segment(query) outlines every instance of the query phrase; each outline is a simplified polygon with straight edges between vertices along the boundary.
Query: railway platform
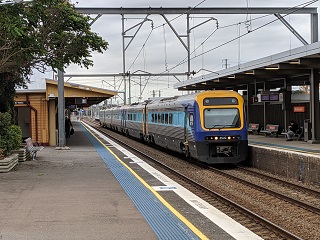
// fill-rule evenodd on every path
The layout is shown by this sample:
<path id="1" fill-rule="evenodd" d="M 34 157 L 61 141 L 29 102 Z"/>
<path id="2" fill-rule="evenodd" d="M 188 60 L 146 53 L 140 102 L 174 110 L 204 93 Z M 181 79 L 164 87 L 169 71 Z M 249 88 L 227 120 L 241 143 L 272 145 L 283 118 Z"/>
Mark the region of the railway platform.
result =
<path id="1" fill-rule="evenodd" d="M 107 139 L 101 140 L 96 137 L 99 133 L 94 133 L 89 127 L 82 123 L 74 122 L 75 135 L 66 141 L 71 150 L 57 150 L 53 147 L 45 147 L 34 161 L 28 161 L 17 165 L 13 171 L 0 175 L 0 206 L 1 210 L 0 227 L 0 240 L 22 239 L 26 240 L 55 239 L 198 239 L 261 239 L 261 238 L 188 191 L 129 152 Z"/>
<path id="2" fill-rule="evenodd" d="M 249 151 L 248 164 L 251 166 L 288 179 L 302 182 L 306 184 L 312 184 L 320 186 L 320 143 L 316 143 L 312 144 L 304 141 L 286 141 L 284 136 L 272 137 L 261 135 L 253 135 L 248 135 L 249 145 Z"/>

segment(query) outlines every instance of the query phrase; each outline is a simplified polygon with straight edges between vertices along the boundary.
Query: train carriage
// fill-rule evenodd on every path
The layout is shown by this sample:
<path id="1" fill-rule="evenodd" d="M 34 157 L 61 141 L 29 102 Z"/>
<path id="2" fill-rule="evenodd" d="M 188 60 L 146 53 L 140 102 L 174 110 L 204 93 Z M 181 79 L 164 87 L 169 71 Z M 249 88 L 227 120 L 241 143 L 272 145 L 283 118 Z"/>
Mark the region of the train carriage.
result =
<path id="1" fill-rule="evenodd" d="M 125 130 L 125 134 L 139 139 L 144 140 L 143 127 L 143 123 L 145 104 L 143 103 L 139 103 L 141 104 L 133 104 L 129 106 L 126 110 L 124 117 L 125 123 L 126 121 Z"/>
<path id="2" fill-rule="evenodd" d="M 208 91 L 181 96 L 148 101 L 144 103 L 136 104 L 108 110 L 111 115 L 111 128 L 136 138 L 142 139 L 168 149 L 182 153 L 188 157 L 192 157 L 200 161 L 212 164 L 217 163 L 237 163 L 246 159 L 248 150 L 247 127 L 243 97 L 236 92 L 223 90 L 217 90 L 215 91 Z M 104 114 L 108 117 L 108 112 Z"/>
<path id="3" fill-rule="evenodd" d="M 195 146 L 197 153 L 196 158 L 203 162 L 214 163 L 234 163 L 244 161 L 247 157 L 248 146 L 247 131 L 247 125 L 246 121 L 244 100 L 237 92 L 222 90 L 218 90 L 216 91 L 209 91 L 200 93 L 195 99 L 194 110 L 194 121 L 193 126 L 195 137 L 195 142 L 192 142 Z"/>
<path id="4" fill-rule="evenodd" d="M 147 139 L 157 145 L 176 151 L 184 153 L 185 143 L 187 139 L 193 139 L 192 131 L 188 123 L 186 108 L 188 100 L 193 97 L 189 95 L 187 96 L 175 97 L 152 101 L 148 104 L 146 109 L 148 113 L 146 129 Z M 187 156 L 189 153 L 187 151 Z"/>

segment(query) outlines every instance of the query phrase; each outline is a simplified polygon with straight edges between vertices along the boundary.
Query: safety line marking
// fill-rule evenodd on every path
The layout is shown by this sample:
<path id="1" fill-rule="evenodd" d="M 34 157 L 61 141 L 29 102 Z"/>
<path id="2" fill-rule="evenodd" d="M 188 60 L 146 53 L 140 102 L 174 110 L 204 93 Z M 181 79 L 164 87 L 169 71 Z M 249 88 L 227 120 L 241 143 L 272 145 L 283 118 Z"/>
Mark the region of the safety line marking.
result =
<path id="1" fill-rule="evenodd" d="M 174 208 L 159 194 L 148 184 L 133 170 L 126 164 L 110 149 L 99 139 L 95 136 L 92 131 L 88 129 L 88 127 L 93 130 L 90 126 L 82 122 L 81 122 L 83 126 L 85 124 L 89 127 L 84 126 L 96 139 L 98 141 L 113 155 L 116 159 L 134 175 L 140 182 L 156 196 L 161 203 L 165 206 L 181 221 L 196 235 L 201 239 L 206 240 L 210 240 L 205 235 L 190 222 L 181 214 Z M 96 132 L 98 135 L 103 136 L 100 132 Z"/>
<path id="2" fill-rule="evenodd" d="M 302 154 L 307 156 L 312 157 L 320 158 L 320 153 L 308 151 L 307 150 L 292 148 L 288 148 L 284 146 L 276 145 L 272 145 L 270 144 L 266 145 L 265 143 L 257 142 L 249 142 L 249 146 L 261 147 L 262 148 L 270 150 L 274 150 L 282 152 L 284 151 L 288 153 L 295 154 L 297 154 L 302 153 Z"/>
<path id="3" fill-rule="evenodd" d="M 173 191 L 190 205 L 213 222 L 215 224 L 235 239 L 240 240 L 246 239 L 247 240 L 262 240 L 262 238 L 257 235 L 234 220 L 225 214 L 191 192 L 169 178 L 146 163 L 141 160 L 145 164 L 139 165 L 144 169 L 150 173 L 153 176 L 168 186 L 174 186 L 178 189 L 171 191 Z M 209 239 L 202 234 L 199 230 L 175 209 L 164 199 L 149 185 L 137 174 L 128 166 L 117 157 L 112 151 L 107 148 L 116 158 L 120 162 L 142 182 L 167 208 L 174 214 L 183 222 L 197 235 L 197 232 L 203 235 L 203 237 L 198 236 L 202 239 Z M 113 144 L 117 149 L 128 156 L 133 156 L 133 154 L 97 131 L 84 122 L 80 122 L 84 125 L 84 124 L 93 131 L 88 130 L 95 138 L 105 146 L 92 132 L 95 132 L 99 136 L 105 139 L 109 142 Z M 193 226 L 195 230 L 187 225 L 186 222 L 190 223 L 190 226 Z M 185 219 L 185 223 L 182 219 Z M 177 216 L 181 216 L 181 218 Z"/>

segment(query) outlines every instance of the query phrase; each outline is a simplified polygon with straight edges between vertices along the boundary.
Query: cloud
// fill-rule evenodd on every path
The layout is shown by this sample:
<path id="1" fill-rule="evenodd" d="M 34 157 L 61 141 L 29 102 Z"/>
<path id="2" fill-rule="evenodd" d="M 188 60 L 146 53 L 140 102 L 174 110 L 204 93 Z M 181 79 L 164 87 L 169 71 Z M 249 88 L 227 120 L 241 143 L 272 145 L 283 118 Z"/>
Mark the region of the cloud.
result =
<path id="1" fill-rule="evenodd" d="M 306 1 L 290 0 L 280 1 L 276 0 L 266 1 L 257 0 L 243 1 L 234 0 L 222 1 L 209 0 L 205 1 L 179 0 L 172 1 L 166 0 L 153 0 L 146 1 L 138 0 L 132 1 L 90 0 L 77 0 L 77 7 L 164 7 L 193 7 L 202 2 L 198 7 L 248 7 L 248 14 L 236 15 L 226 15 L 200 16 L 207 18 L 198 18 L 199 16 L 191 16 L 190 27 L 195 26 L 211 17 L 218 19 L 220 29 L 216 30 L 216 21 L 211 21 L 192 30 L 190 34 L 190 49 L 192 53 L 191 70 L 199 72 L 198 76 L 208 73 L 205 69 L 212 71 L 217 71 L 223 68 L 222 60 L 228 59 L 228 64 L 233 65 L 253 60 L 303 45 L 280 21 L 265 25 L 277 18 L 273 15 L 261 18 L 264 15 L 250 15 L 250 7 L 293 7 Z M 172 72 L 187 72 L 187 64 L 178 64 L 187 58 L 186 50 L 168 25 L 164 25 L 164 19 L 158 15 L 149 15 L 148 18 L 152 19 L 153 29 L 150 21 L 145 22 L 126 51 L 126 71 L 134 72 L 140 70 L 155 73 L 159 73 L 172 68 Z M 103 54 L 93 53 L 94 66 L 88 70 L 75 66 L 71 66 L 66 69 L 67 74 L 92 74 L 111 73 L 118 74 L 123 72 L 122 55 L 122 27 L 121 16 L 115 15 L 108 16 L 104 15 L 93 24 L 92 29 L 109 42 L 109 49 Z M 142 98 L 146 99 L 152 95 L 153 90 L 157 91 L 162 90 L 165 96 L 180 94 L 171 86 L 179 80 L 173 77 L 141 77 L 142 86 L 135 83 L 132 87 L 132 94 L 134 101 L 140 96 L 140 88 L 145 89 Z M 310 43 L 310 15 L 292 15 L 285 19 Z M 102 78 L 74 78 L 69 81 L 91 84 L 99 87 L 103 86 L 110 89 L 106 84 L 101 84 L 102 80 L 107 81 L 112 85 L 116 80 L 117 84 L 116 89 L 123 90 L 123 85 L 120 77 L 106 77 Z M 179 35 L 186 35 L 186 14 L 171 22 Z M 124 23 L 127 29 L 142 21 L 143 15 L 136 16 L 128 14 Z M 172 19 L 180 15 L 167 15 L 167 19 Z M 135 34 L 135 28 L 126 34 L 129 36 Z M 140 77 L 133 77 L 132 80 L 140 83 Z M 319 2 L 308 7 L 319 7 Z M 247 34 L 238 40 L 239 34 Z M 182 80 L 187 80 L 187 76 L 178 78 Z M 252 19 L 247 25 L 242 22 Z M 181 38 L 187 44 L 185 36 Z M 131 40 L 126 37 L 126 44 Z M 252 31 L 247 35 L 248 28 Z M 239 21 L 243 24 L 238 25 Z"/>

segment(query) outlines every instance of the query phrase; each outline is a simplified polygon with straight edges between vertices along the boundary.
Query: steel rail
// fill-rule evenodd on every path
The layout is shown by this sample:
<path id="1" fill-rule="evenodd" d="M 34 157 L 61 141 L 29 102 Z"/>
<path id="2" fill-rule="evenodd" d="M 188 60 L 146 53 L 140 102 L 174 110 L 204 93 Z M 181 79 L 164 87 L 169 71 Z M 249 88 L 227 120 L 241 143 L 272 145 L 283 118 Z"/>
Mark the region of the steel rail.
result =
<path id="1" fill-rule="evenodd" d="M 320 215 L 320 209 L 316 207 L 306 203 L 287 196 L 269 189 L 256 184 L 243 179 L 233 175 L 227 172 L 211 167 L 209 169 L 214 172 L 235 181 L 251 187 L 257 190 L 261 191 L 285 201 L 293 204 L 299 207 L 301 207 L 307 210 Z"/>
<path id="2" fill-rule="evenodd" d="M 252 219 L 261 223 L 267 228 L 272 229 L 272 231 L 278 234 L 287 239 L 298 240 L 304 240 L 298 236 L 275 224 L 263 217 L 242 206 L 214 191 L 189 178 L 190 177 L 186 176 L 154 158 L 133 147 L 110 135 L 106 131 L 102 131 L 100 127 L 95 127 L 90 125 L 100 132 L 106 135 L 114 141 L 123 146 L 129 150 L 133 151 L 141 155 L 147 159 L 155 163 L 171 173 L 177 176 L 184 181 L 190 184 L 195 186 L 198 190 L 200 189 L 215 198 L 228 205 L 232 207 L 246 216 Z"/>
<path id="3" fill-rule="evenodd" d="M 291 187 L 301 191 L 310 193 L 311 194 L 315 195 L 320 198 L 320 191 L 305 187 L 298 185 L 294 183 L 289 182 L 281 179 L 272 177 L 268 175 L 254 171 L 249 168 L 244 167 L 240 166 L 238 166 L 236 167 L 251 174 L 261 177 L 265 178 L 272 181 L 276 181 L 282 184 L 284 184 Z"/>

